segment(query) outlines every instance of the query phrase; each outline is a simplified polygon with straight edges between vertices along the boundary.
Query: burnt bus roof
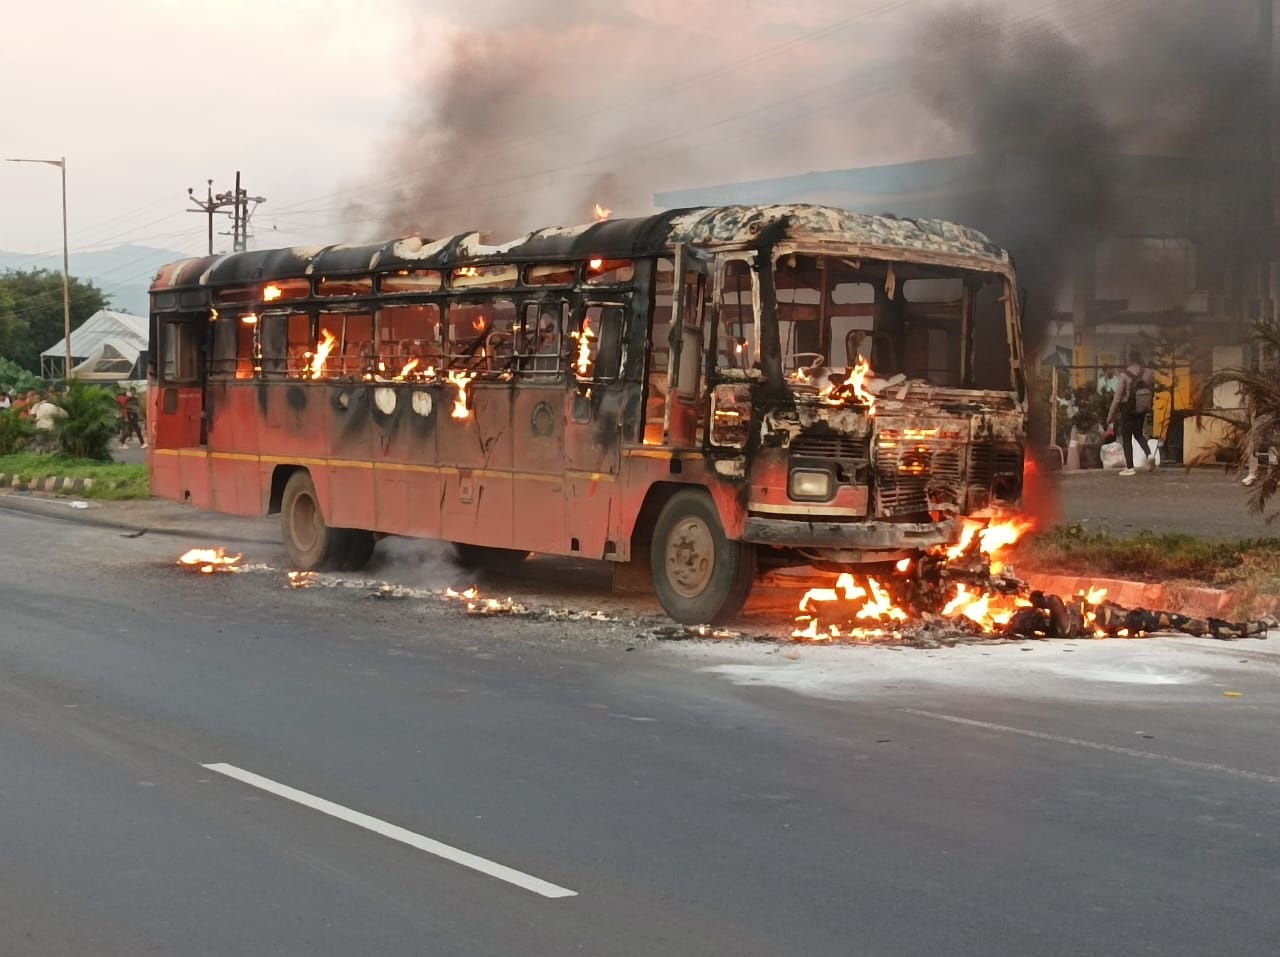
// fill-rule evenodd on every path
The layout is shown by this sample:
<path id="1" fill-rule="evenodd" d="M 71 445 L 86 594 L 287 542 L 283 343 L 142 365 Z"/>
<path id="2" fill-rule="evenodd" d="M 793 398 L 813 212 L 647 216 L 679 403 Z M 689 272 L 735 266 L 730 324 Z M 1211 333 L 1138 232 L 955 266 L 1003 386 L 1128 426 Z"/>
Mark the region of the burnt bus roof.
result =
<path id="1" fill-rule="evenodd" d="M 434 241 L 415 237 L 368 244 L 348 244 L 253 251 L 183 261 L 161 268 L 152 290 L 188 286 L 231 286 L 316 275 L 337 276 L 417 268 L 447 269 L 462 264 L 486 261 L 519 262 L 596 257 L 627 258 L 657 255 L 678 244 L 701 246 L 757 246 L 766 236 L 772 241 L 834 242 L 879 251 L 892 259 L 920 255 L 981 261 L 998 270 L 1009 266 L 1009 255 L 976 230 L 947 221 L 861 214 L 826 206 L 796 205 L 701 207 L 669 210 L 651 216 L 539 229 L 503 245 L 486 245 L 478 233 L 465 233 Z"/>

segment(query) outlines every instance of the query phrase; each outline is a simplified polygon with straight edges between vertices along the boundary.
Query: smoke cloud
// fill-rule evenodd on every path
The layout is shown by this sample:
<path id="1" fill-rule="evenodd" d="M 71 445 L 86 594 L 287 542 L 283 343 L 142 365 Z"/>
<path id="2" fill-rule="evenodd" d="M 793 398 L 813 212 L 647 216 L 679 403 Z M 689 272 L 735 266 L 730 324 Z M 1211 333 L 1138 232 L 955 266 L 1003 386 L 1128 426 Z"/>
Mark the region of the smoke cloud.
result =
<path id="1" fill-rule="evenodd" d="M 1098 238 L 1141 225 L 1153 202 L 1178 203 L 1168 182 L 1135 183 L 1133 154 L 1187 158 L 1222 175 L 1206 188 L 1241 224 L 1266 209 L 1267 184 L 1259 163 L 1267 62 L 1258 43 L 1258 0 L 1067 0 L 1038 4 L 1036 16 L 1015 2 L 948 2 L 929 8 L 914 0 L 800 0 L 787 4 L 749 0 L 728 7 L 719 0 L 519 0 L 472 0 L 464 20 L 440 21 L 436 4 L 404 0 L 419 30 L 412 47 L 437 51 L 413 66 L 414 97 L 385 154 L 379 176 L 396 184 L 347 216 L 371 235 L 445 235 L 475 228 L 505 240 L 537 226 L 587 221 L 596 202 L 623 216 L 651 212 L 654 192 L 966 153 L 969 179 L 912 201 L 912 211 L 979 226 L 1012 251 L 1042 316 L 1067 266 Z M 1260 239 L 1240 229 L 1241 248 Z"/>
<path id="2" fill-rule="evenodd" d="M 1206 191 L 1257 222 L 1268 192 L 1263 156 L 1266 56 L 1258 44 L 1258 4 L 1252 0 L 1143 0 L 1106 7 L 1061 4 L 1061 10 L 1084 12 L 1074 23 L 1019 17 L 1013 4 L 955 3 L 918 29 L 909 63 L 912 94 L 943 129 L 976 155 L 977 181 L 942 201 L 940 212 L 982 228 L 1014 253 L 1034 302 L 1031 316 L 1051 313 L 1049 298 L 1075 260 L 1092 253 L 1096 240 L 1107 235 L 1159 231 L 1162 206 L 1166 223 L 1177 217 L 1178 204 Z M 1179 158 L 1181 165 L 1160 167 L 1131 160 L 1134 156 Z"/>

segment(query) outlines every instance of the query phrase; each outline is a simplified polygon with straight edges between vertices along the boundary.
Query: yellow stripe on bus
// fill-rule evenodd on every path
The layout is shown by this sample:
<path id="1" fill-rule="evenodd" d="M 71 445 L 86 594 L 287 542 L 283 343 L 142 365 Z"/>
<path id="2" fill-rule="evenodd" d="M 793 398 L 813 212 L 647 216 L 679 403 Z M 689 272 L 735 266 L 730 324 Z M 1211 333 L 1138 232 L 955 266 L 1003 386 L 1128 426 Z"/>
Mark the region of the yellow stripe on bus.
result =
<path id="1" fill-rule="evenodd" d="M 260 455 L 249 453 L 215 452 L 194 448 L 177 449 L 154 449 L 155 455 L 172 455 L 272 465 L 299 465 L 322 468 L 347 468 L 457 475 L 466 472 L 473 476 L 492 478 L 522 479 L 534 481 L 559 482 L 566 478 L 605 482 L 616 482 L 616 475 L 582 470 L 566 470 L 556 473 L 545 473 L 495 469 L 388 462 L 384 463 L 358 460 Z"/>

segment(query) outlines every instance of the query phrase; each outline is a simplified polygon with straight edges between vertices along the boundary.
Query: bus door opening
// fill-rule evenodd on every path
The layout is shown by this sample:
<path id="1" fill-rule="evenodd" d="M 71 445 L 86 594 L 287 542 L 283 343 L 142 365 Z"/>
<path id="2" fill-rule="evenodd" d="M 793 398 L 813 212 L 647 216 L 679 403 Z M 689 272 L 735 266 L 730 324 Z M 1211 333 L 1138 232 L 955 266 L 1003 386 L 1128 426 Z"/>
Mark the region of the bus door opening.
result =
<path id="1" fill-rule="evenodd" d="M 206 312 L 196 314 L 178 313 L 160 317 L 159 326 L 159 347 L 156 359 L 158 377 L 159 397 L 152 403 L 155 443 L 162 448 L 194 447 L 206 444 L 204 405 L 204 338 L 207 326 Z"/>
<path id="2" fill-rule="evenodd" d="M 701 445 L 702 372 L 704 361 L 704 320 L 712 291 L 710 261 L 707 256 L 687 246 L 679 247 L 676 269 L 681 284 L 674 300 L 673 335 L 674 354 L 671 362 L 665 431 L 669 445 L 678 448 L 693 448 Z"/>

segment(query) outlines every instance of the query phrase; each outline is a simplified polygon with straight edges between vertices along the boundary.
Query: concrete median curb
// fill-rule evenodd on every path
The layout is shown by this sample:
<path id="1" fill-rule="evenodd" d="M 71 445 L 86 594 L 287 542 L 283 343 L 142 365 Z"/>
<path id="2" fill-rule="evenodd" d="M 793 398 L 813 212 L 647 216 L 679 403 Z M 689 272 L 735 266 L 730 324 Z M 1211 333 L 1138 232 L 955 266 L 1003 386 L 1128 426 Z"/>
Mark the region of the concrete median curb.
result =
<path id="1" fill-rule="evenodd" d="M 1280 613 L 1280 597 L 1246 594 L 1238 590 L 1214 588 L 1185 582 L 1155 583 L 1128 580 L 1030 572 L 1020 575 L 1034 589 L 1066 598 L 1091 589 L 1106 589 L 1106 599 L 1122 607 L 1175 612 L 1197 618 L 1242 619 L 1260 615 Z"/>
<path id="2" fill-rule="evenodd" d="M 17 490 L 38 491 L 53 493 L 62 492 L 86 492 L 94 486 L 94 480 L 90 478 L 75 478 L 60 476 L 25 476 L 18 474 L 0 473 L 0 488 L 9 488 Z"/>

